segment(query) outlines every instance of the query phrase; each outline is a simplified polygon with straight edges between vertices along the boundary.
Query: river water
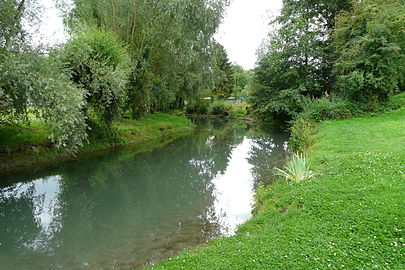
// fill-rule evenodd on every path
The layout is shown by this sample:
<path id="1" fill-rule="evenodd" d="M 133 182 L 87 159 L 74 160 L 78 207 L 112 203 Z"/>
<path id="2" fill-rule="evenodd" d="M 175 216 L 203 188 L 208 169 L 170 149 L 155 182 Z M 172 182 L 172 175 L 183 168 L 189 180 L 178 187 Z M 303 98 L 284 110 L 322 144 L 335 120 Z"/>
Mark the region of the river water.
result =
<path id="1" fill-rule="evenodd" d="M 161 148 L 146 152 L 124 151 L 112 151 L 83 158 L 47 168 L 26 170 L 21 172 L 0 176 L 0 270 L 89 269 L 136 269 L 172 256 L 176 256 L 177 252 L 222 236 L 233 235 L 237 227 L 251 217 L 254 190 L 260 182 L 272 181 L 272 167 L 281 165 L 287 153 L 287 135 L 278 131 L 264 131 L 254 125 L 238 121 L 195 120 L 197 125 L 193 134 L 176 140 Z"/>

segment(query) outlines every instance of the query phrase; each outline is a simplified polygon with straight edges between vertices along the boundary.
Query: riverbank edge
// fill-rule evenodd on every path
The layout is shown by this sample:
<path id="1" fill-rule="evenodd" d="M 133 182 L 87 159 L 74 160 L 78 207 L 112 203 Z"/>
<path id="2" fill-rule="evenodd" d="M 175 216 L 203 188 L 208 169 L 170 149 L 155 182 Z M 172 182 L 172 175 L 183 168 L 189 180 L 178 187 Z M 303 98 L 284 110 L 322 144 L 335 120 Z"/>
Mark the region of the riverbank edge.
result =
<path id="1" fill-rule="evenodd" d="M 147 121 L 152 115 L 145 117 L 140 120 L 125 120 L 133 124 L 133 128 L 126 126 L 125 132 L 119 132 L 118 136 L 119 140 L 113 143 L 102 141 L 95 141 L 82 147 L 76 155 L 61 152 L 55 149 L 41 146 L 39 149 L 35 147 L 26 148 L 22 151 L 9 153 L 0 153 L 0 173 L 11 173 L 15 171 L 22 170 L 34 167 L 43 167 L 66 161 L 76 160 L 84 156 L 101 153 L 106 151 L 128 149 L 134 150 L 158 148 L 176 139 L 191 133 L 193 129 L 193 123 L 183 114 L 169 114 L 157 113 L 168 117 L 178 117 L 183 118 L 174 125 L 172 121 L 160 121 L 151 127 L 149 126 L 141 126 L 134 124 L 139 122 L 141 123 Z"/>
<path id="2" fill-rule="evenodd" d="M 366 183 L 359 184 L 344 170 L 352 170 L 351 166 L 355 167 L 368 166 L 361 173 L 365 175 L 376 168 L 383 169 L 373 162 L 374 167 L 364 163 L 372 161 L 357 157 L 358 153 L 366 156 L 371 155 L 377 159 L 380 151 L 384 152 L 383 160 L 392 160 L 388 170 L 391 174 L 386 181 L 385 186 L 392 185 L 389 179 L 405 179 L 405 172 L 400 171 L 401 160 L 405 160 L 405 156 L 395 144 L 384 145 L 382 141 L 376 147 L 374 137 L 385 137 L 385 140 L 402 141 L 402 148 L 405 148 L 405 134 L 399 135 L 395 128 L 400 127 L 400 120 L 405 121 L 405 108 L 373 116 L 369 116 L 321 123 L 316 126 L 316 132 L 313 136 L 314 144 L 308 152 L 316 178 L 292 185 L 280 180 L 266 187 L 260 186 L 255 193 L 256 200 L 252 218 L 240 227 L 236 235 L 231 237 L 223 237 L 182 252 L 176 257 L 145 268 L 146 269 L 304 269 L 325 268 L 340 269 L 379 265 L 390 265 L 394 267 L 405 264 L 405 258 L 401 257 L 401 252 L 394 249 L 399 245 L 405 246 L 401 237 L 394 238 L 398 234 L 405 235 L 399 224 L 395 224 L 394 231 L 388 233 L 386 229 L 380 233 L 389 234 L 389 237 L 373 236 L 379 240 L 377 248 L 369 249 L 374 242 L 369 241 L 353 251 L 352 242 L 342 233 L 341 238 L 327 237 L 331 241 L 327 244 L 316 227 L 339 230 L 349 221 L 340 216 L 333 221 L 337 224 L 331 224 L 325 220 L 323 224 L 303 224 L 324 207 L 326 203 L 334 205 L 327 197 L 314 203 L 318 209 L 305 202 L 311 199 L 300 192 L 304 191 L 309 194 L 322 196 L 326 189 L 321 182 L 326 179 L 331 186 L 336 185 L 335 190 L 329 192 L 337 192 L 335 200 L 339 202 L 344 201 L 345 196 L 339 196 L 341 185 L 347 185 L 350 181 L 364 189 L 368 189 L 370 179 L 366 179 Z M 403 207 L 395 213 L 397 218 L 366 219 L 372 223 L 355 237 L 362 239 L 371 235 L 367 230 L 377 230 L 377 228 L 385 228 L 381 222 L 392 223 L 399 217 L 405 213 Z M 348 189 L 350 199 L 364 201 L 356 190 Z M 350 212 L 353 201 L 335 211 Z M 357 149 L 355 144 L 341 146 L 352 140 L 358 140 L 362 148 Z M 356 133 L 356 126 L 360 129 L 370 126 L 371 132 Z M 372 214 L 384 216 L 385 212 L 392 214 L 392 208 Z M 330 130 L 339 131 L 338 137 L 341 141 L 336 139 Z M 360 224 L 362 217 L 348 215 L 347 219 L 359 219 Z M 293 222 L 298 216 L 303 216 L 300 222 Z M 332 208 L 330 215 L 339 216 Z M 400 186 L 394 186 L 393 191 L 400 189 Z M 321 249 L 315 248 L 318 243 L 322 245 Z M 328 147 L 339 143 L 339 147 Z M 288 230 L 294 230 L 294 234 L 289 234 Z M 334 180 L 335 175 L 339 175 L 339 179 Z M 343 230 L 353 230 L 346 226 Z M 373 125 L 379 127 L 373 131 Z M 363 251 L 370 249 L 368 254 Z M 342 162 L 352 163 L 342 165 Z M 365 176 L 356 176 L 360 179 Z M 342 247 L 339 251 L 339 243 Z"/>
<path id="3" fill-rule="evenodd" d="M 206 115 L 190 114 L 186 114 L 187 117 L 193 118 L 197 118 L 216 119 L 223 119 L 236 120 L 253 123 L 263 124 L 264 123 L 260 121 L 252 118 L 246 117 L 236 117 L 226 116 L 210 115 Z"/>

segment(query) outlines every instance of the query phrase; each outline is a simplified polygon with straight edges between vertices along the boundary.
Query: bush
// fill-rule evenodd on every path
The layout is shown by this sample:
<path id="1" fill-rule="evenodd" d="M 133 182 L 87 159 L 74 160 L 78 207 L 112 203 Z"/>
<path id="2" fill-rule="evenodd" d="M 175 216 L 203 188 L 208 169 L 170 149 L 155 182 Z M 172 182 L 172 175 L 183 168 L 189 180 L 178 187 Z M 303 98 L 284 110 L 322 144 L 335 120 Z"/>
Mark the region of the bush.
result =
<path id="1" fill-rule="evenodd" d="M 350 107 L 351 105 L 350 103 L 340 99 L 335 99 L 332 101 L 326 98 L 321 98 L 312 101 L 304 106 L 304 111 L 297 118 L 303 118 L 310 121 L 319 122 L 327 120 L 335 120 L 333 119 L 339 120 L 343 119 L 350 118 L 352 115 Z"/>
<path id="2" fill-rule="evenodd" d="M 83 91 L 71 82 L 58 59 L 53 57 L 43 55 L 40 51 L 35 51 L 28 48 L 23 52 L 18 53 L 12 52 L 6 52 L 0 55 L 0 124 L 7 124 L 18 122 L 30 122 L 30 115 L 43 119 L 51 131 L 50 138 L 57 148 L 62 148 L 65 150 L 74 152 L 87 140 L 85 117 L 83 113 L 84 99 Z"/>
<path id="3" fill-rule="evenodd" d="M 298 119 L 294 121 L 292 126 L 291 127 L 290 146 L 294 151 L 302 153 L 305 153 L 308 149 L 313 143 L 313 136 L 315 133 L 315 127 L 314 122 L 302 118 L 298 118 Z"/>
<path id="4" fill-rule="evenodd" d="M 405 92 L 398 94 L 390 97 L 389 100 L 388 105 L 388 109 L 395 110 L 400 108 L 405 107 Z"/>
<path id="5" fill-rule="evenodd" d="M 196 101 L 187 105 L 186 109 L 186 113 L 188 114 L 207 115 L 209 106 L 207 102 L 201 101 Z"/>
<path id="6" fill-rule="evenodd" d="M 113 33 L 108 32 L 97 29 L 91 29 L 86 31 L 79 33 L 71 40 L 66 45 L 62 54 L 62 58 L 71 75 L 71 80 L 78 86 L 84 89 L 86 102 L 85 110 L 88 118 L 93 118 L 98 124 L 104 128 L 107 134 L 111 134 L 112 128 L 112 121 L 122 115 L 127 96 L 126 89 L 130 67 L 130 61 L 125 49 L 118 43 L 117 39 Z"/>
<path id="7" fill-rule="evenodd" d="M 222 116 L 224 117 L 229 116 L 231 109 L 231 105 L 227 104 L 222 101 L 216 101 L 212 103 L 210 107 L 210 114 L 218 116 Z"/>
<path id="8" fill-rule="evenodd" d="M 231 107 L 230 116 L 233 117 L 238 118 L 242 118 L 247 116 L 247 112 L 246 105 L 234 105 Z"/>

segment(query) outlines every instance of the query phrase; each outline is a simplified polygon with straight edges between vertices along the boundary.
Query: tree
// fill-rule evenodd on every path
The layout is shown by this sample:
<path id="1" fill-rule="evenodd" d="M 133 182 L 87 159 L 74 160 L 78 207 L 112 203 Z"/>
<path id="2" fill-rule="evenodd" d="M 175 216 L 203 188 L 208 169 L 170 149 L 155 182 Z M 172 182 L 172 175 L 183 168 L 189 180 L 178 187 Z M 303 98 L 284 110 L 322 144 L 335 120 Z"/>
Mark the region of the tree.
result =
<path id="1" fill-rule="evenodd" d="M 367 0 L 356 4 L 351 12 L 346 12 L 340 15 L 337 22 L 337 27 L 334 33 L 334 44 L 338 58 L 334 71 L 337 77 L 337 84 L 336 91 L 351 101 L 355 102 L 365 109 L 369 110 L 378 105 L 387 101 L 389 95 L 399 87 L 405 76 L 405 39 L 404 35 L 405 15 L 405 6 L 402 1 L 394 0 Z"/>
<path id="2" fill-rule="evenodd" d="M 102 127 L 107 135 L 112 133 L 112 122 L 122 115 L 126 100 L 126 94 L 129 71 L 129 58 L 126 51 L 118 42 L 113 33 L 96 29 L 90 29 L 77 34 L 67 43 L 62 52 L 62 58 L 66 67 L 70 72 L 70 78 L 76 85 L 84 90 L 84 95 L 86 103 L 85 108 L 86 117 Z"/>
<path id="3" fill-rule="evenodd" d="M 271 23 L 277 29 L 269 37 L 268 41 L 263 47 L 259 55 L 259 59 L 254 78 L 254 88 L 251 100 L 254 110 L 258 116 L 268 119 L 272 117 L 282 120 L 290 119 L 302 110 L 303 99 L 321 97 L 325 91 L 329 91 L 333 80 L 330 75 L 333 64 L 331 57 L 330 36 L 335 16 L 343 9 L 350 7 L 351 1 L 301 0 L 284 0 L 281 15 Z"/>
<path id="4" fill-rule="evenodd" d="M 245 70 L 240 66 L 236 64 L 233 64 L 232 67 L 234 74 L 234 86 L 233 95 L 237 97 L 241 96 L 242 94 L 247 92 L 247 88 L 252 82 L 252 74 L 249 70 Z"/>
<path id="5" fill-rule="evenodd" d="M 82 91 L 71 83 L 65 73 L 61 64 L 58 59 L 46 56 L 39 50 L 28 46 L 29 37 L 22 27 L 22 20 L 34 20 L 39 14 L 35 6 L 36 1 L 25 1 L 5 0 L 0 7 L 0 121 L 0 125 L 9 125 L 17 123 L 30 123 L 29 113 L 35 114 L 37 118 L 42 118 L 50 127 L 52 140 L 56 146 L 67 150 L 74 151 L 83 144 L 87 137 L 85 120 L 82 113 L 83 97 Z"/>
<path id="6" fill-rule="evenodd" d="M 70 25 L 72 29 L 85 25 L 94 25 L 114 32 L 127 46 L 132 62 L 132 71 L 128 104 L 134 119 L 149 112 L 182 106 L 184 99 L 196 97 L 198 92 L 206 86 L 211 71 L 209 66 L 210 46 L 214 34 L 220 23 L 224 9 L 229 1 L 217 0 L 169 0 L 165 1 L 133 0 L 102 0 L 74 0 L 75 7 L 70 16 Z"/>
<path id="7" fill-rule="evenodd" d="M 213 48 L 213 87 L 212 92 L 215 96 L 220 97 L 230 97 L 234 89 L 234 72 L 232 68 L 232 64 L 230 62 L 226 51 L 224 47 L 219 43 L 215 42 Z"/>

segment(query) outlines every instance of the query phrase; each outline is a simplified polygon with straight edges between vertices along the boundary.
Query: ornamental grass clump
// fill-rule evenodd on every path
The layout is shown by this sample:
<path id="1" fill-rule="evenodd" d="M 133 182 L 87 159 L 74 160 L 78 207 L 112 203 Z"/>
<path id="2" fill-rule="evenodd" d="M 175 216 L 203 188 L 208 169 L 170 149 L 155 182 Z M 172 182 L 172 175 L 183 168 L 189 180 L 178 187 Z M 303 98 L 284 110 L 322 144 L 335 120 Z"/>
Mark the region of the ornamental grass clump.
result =
<path id="1" fill-rule="evenodd" d="M 308 179 L 314 177 L 314 176 L 313 172 L 309 169 L 309 163 L 307 158 L 304 154 L 300 154 L 296 153 L 292 157 L 283 168 L 284 168 L 284 170 L 277 168 L 275 168 L 276 172 L 277 175 L 285 177 L 286 181 L 290 180 L 294 182 L 300 182 L 303 180 Z"/>

